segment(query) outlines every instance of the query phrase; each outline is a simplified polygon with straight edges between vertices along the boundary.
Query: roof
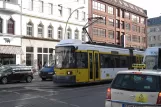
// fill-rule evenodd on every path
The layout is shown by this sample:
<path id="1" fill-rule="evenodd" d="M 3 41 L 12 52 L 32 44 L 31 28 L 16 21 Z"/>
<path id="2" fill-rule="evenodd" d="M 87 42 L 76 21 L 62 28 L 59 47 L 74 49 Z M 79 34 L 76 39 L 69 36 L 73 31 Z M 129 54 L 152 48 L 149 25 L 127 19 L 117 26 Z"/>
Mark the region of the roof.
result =
<path id="1" fill-rule="evenodd" d="M 123 0 L 99 0 L 109 4 L 119 7 L 128 11 L 139 15 L 145 17 L 147 17 L 147 11 L 142 8 L 139 7 L 135 5 L 130 3 Z"/>
<path id="2" fill-rule="evenodd" d="M 161 25 L 161 16 L 157 17 L 156 17 L 148 19 L 147 23 L 149 25 L 147 26 L 152 26 Z"/>
<path id="3" fill-rule="evenodd" d="M 139 71 L 140 70 L 135 69 L 133 70 L 128 70 L 124 71 L 120 71 L 116 74 L 133 74 L 133 72 L 141 72 L 141 74 L 154 75 L 158 76 L 159 74 L 161 77 L 161 72 L 160 72 L 156 70 L 148 70 L 144 69 Z"/>

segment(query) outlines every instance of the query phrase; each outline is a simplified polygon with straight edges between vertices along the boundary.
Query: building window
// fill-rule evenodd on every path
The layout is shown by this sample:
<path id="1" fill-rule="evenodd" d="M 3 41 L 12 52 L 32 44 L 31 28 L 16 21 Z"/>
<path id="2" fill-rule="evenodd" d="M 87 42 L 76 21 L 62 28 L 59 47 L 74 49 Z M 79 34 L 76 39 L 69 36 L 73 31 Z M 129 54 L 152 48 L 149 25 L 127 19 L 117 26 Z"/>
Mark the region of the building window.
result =
<path id="1" fill-rule="evenodd" d="M 132 35 L 132 41 L 134 42 L 138 42 L 138 36 L 134 35 Z"/>
<path id="2" fill-rule="evenodd" d="M 101 3 L 94 1 L 93 2 L 93 8 L 97 10 L 99 10 L 105 12 L 105 5 Z"/>
<path id="3" fill-rule="evenodd" d="M 49 25 L 48 28 L 48 38 L 53 38 L 53 29 L 52 25 Z"/>
<path id="4" fill-rule="evenodd" d="M 141 29 L 141 33 L 145 33 L 145 28 L 142 27 Z"/>
<path id="5" fill-rule="evenodd" d="M 106 22 L 106 17 L 94 14 L 93 13 L 93 17 L 102 17 L 104 19 L 102 20 L 98 20 L 97 23 L 100 24 L 104 24 L 105 26 Z"/>
<path id="6" fill-rule="evenodd" d="M 26 65 L 29 66 L 33 66 L 34 62 L 34 48 L 32 47 L 26 47 Z"/>
<path id="7" fill-rule="evenodd" d="M 120 17 L 123 18 L 124 18 L 124 12 L 121 8 L 120 10 Z"/>
<path id="8" fill-rule="evenodd" d="M 130 31 L 130 24 L 128 23 L 125 24 L 125 29 Z"/>
<path id="9" fill-rule="evenodd" d="M 75 15 L 75 19 L 78 19 L 79 15 L 79 10 L 76 10 Z"/>
<path id="10" fill-rule="evenodd" d="M 48 5 L 49 5 L 48 9 L 50 10 L 48 10 L 49 14 L 53 14 L 53 4 L 49 3 Z"/>
<path id="11" fill-rule="evenodd" d="M 142 18 L 140 19 L 140 23 L 145 24 L 145 20 L 146 19 Z"/>
<path id="12" fill-rule="evenodd" d="M 8 22 L 7 26 L 8 24 L 7 28 L 9 28 L 7 30 L 8 34 L 14 34 L 14 25 L 15 23 L 13 19 L 11 17 L 8 21 Z"/>
<path id="13" fill-rule="evenodd" d="M 118 30 L 116 33 L 116 39 L 119 40 L 120 40 L 120 32 Z"/>
<path id="14" fill-rule="evenodd" d="M 76 28 L 75 33 L 75 39 L 79 39 L 79 32 Z"/>
<path id="15" fill-rule="evenodd" d="M 136 32 L 137 32 L 137 26 L 136 25 L 132 25 L 132 30 Z"/>
<path id="16" fill-rule="evenodd" d="M 62 6 L 58 6 L 59 17 L 60 16 L 62 16 L 63 12 L 63 7 Z"/>
<path id="17" fill-rule="evenodd" d="M 44 27 L 42 23 L 41 22 L 38 26 L 38 37 L 43 37 L 43 34 L 44 30 L 43 32 Z"/>
<path id="18" fill-rule="evenodd" d="M 116 28 L 120 28 L 120 21 L 118 20 L 116 20 Z"/>
<path id="19" fill-rule="evenodd" d="M 63 29 L 64 28 L 60 27 L 58 29 L 58 39 L 62 39 L 63 33 Z"/>
<path id="20" fill-rule="evenodd" d="M 34 23 L 31 22 L 27 23 L 27 36 L 33 36 L 33 24 Z"/>
<path id="21" fill-rule="evenodd" d="M 67 38 L 70 39 L 72 38 L 72 32 L 71 28 L 68 28 L 67 31 Z"/>
<path id="22" fill-rule="evenodd" d="M 108 32 L 108 36 L 110 39 L 114 39 L 114 31 L 109 30 Z"/>
<path id="23" fill-rule="evenodd" d="M 121 23 L 121 29 L 124 29 L 124 21 L 121 21 L 120 25 Z"/>
<path id="24" fill-rule="evenodd" d="M 109 27 L 110 26 L 114 26 L 114 19 L 110 19 L 109 17 L 108 22 Z"/>
<path id="25" fill-rule="evenodd" d="M 3 29 L 3 20 L 4 19 L 0 18 L 0 33 L 4 32 L 2 31 Z"/>
<path id="26" fill-rule="evenodd" d="M 39 12 L 43 12 L 43 1 L 40 1 Z"/>
<path id="27" fill-rule="evenodd" d="M 126 35 L 126 39 L 127 41 L 131 41 L 131 35 L 127 34 Z"/>
<path id="28" fill-rule="evenodd" d="M 139 24 L 139 17 L 135 15 L 132 14 L 132 21 L 134 22 L 138 22 Z"/>
<path id="29" fill-rule="evenodd" d="M 33 0 L 29 0 L 29 10 L 33 10 Z"/>
<path id="30" fill-rule="evenodd" d="M 116 8 L 116 16 L 119 17 L 120 15 L 119 10 L 120 9 Z"/>
<path id="31" fill-rule="evenodd" d="M 82 41 L 85 41 L 85 33 L 86 32 L 82 31 Z"/>
<path id="32" fill-rule="evenodd" d="M 156 32 L 156 28 L 150 28 L 150 32 Z"/>
<path id="33" fill-rule="evenodd" d="M 93 35 L 96 36 L 106 37 L 106 30 L 104 29 L 97 28 L 93 28 Z"/>
<path id="34" fill-rule="evenodd" d="M 125 17 L 126 19 L 130 19 L 130 13 L 126 12 L 125 13 Z"/>
<path id="35" fill-rule="evenodd" d="M 86 16 L 85 12 L 82 12 L 82 19 L 84 22 L 86 17 L 84 16 Z"/>
<path id="36" fill-rule="evenodd" d="M 140 33 L 140 28 L 141 27 L 137 26 L 137 32 Z"/>
<path id="37" fill-rule="evenodd" d="M 108 13 L 113 15 L 114 13 L 114 8 L 110 6 L 108 6 Z"/>

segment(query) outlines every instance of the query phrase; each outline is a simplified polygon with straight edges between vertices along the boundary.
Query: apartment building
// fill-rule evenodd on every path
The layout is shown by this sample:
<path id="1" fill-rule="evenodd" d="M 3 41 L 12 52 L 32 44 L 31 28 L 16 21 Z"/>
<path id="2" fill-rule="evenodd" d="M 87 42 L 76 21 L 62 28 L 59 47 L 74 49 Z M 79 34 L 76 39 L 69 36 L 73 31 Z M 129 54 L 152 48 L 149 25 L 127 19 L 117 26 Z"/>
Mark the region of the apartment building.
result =
<path id="1" fill-rule="evenodd" d="M 90 35 L 93 40 L 94 41 L 99 42 L 103 42 L 113 44 L 121 45 L 127 47 L 132 47 L 141 49 L 145 49 L 147 46 L 146 40 L 147 38 L 146 34 L 147 24 L 146 25 L 147 15 L 146 10 L 127 2 L 122 0 L 89 0 L 89 17 L 103 17 L 103 20 L 100 20 L 95 24 L 89 28 Z"/>
<path id="2" fill-rule="evenodd" d="M 4 48 L 7 51 L 3 52 L 2 53 L 0 49 L 0 53 L 14 55 L 14 60 L 13 58 L 8 60 L 8 59 L 1 58 L 3 64 L 23 64 L 34 66 L 36 67 L 40 62 L 42 65 L 45 63 L 49 64 L 53 59 L 54 50 L 57 43 L 62 39 L 79 39 L 85 41 L 86 41 L 87 38 L 82 31 L 82 28 L 86 22 L 86 20 L 88 17 L 88 1 L 86 0 L 31 0 L 0 0 L 0 5 L 2 9 L 0 13 L 0 18 L 2 19 L 1 30 L 1 40 L 0 47 Z M 10 44 L 6 41 L 9 39 L 10 40 Z M 13 46 L 16 47 L 16 49 L 13 49 Z M 4 63 L 5 60 L 7 60 L 7 63 Z M 67 24 L 68 17 L 69 19 L 68 23 Z M 7 45 L 2 47 L 1 45 Z M 11 63 L 11 60 L 15 61 Z M 72 16 L 69 18 L 70 14 Z M 13 45 L 12 47 L 10 46 Z"/>
<path id="3" fill-rule="evenodd" d="M 147 23 L 148 25 L 147 32 L 148 36 L 148 40 L 147 43 L 149 47 L 160 46 L 161 46 L 161 16 L 157 17 L 156 17 L 148 19 Z"/>

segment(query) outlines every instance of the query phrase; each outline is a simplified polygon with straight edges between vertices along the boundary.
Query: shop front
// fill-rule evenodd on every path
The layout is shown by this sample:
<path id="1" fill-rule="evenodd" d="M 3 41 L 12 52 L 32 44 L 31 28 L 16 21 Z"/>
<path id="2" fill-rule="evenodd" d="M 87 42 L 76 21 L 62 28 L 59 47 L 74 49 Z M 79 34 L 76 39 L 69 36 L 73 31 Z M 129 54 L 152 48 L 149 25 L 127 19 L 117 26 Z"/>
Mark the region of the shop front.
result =
<path id="1" fill-rule="evenodd" d="M 13 37 L 9 36 L 0 36 L 0 64 L 4 65 L 13 64 L 21 64 L 21 56 L 23 53 L 21 46 L 21 38 L 19 37 L 13 36 L 15 37 L 11 36 Z"/>
<path id="2" fill-rule="evenodd" d="M 27 38 L 23 38 L 22 41 L 22 48 L 24 53 L 25 53 L 22 58 L 22 62 L 27 65 L 29 66 L 33 66 L 35 68 L 39 69 L 43 67 L 45 65 L 49 65 L 54 62 L 54 58 L 53 58 L 55 51 L 54 52 L 55 48 L 55 47 L 58 42 L 59 41 L 53 40 L 45 39 L 29 38 L 31 39 Z"/>

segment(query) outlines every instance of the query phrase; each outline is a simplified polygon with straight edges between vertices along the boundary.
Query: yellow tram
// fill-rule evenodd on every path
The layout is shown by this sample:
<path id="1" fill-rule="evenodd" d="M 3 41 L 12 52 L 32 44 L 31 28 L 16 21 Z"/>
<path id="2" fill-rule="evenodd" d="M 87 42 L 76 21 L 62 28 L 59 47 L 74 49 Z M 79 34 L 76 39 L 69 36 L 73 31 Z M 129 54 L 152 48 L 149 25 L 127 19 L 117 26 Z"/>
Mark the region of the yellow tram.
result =
<path id="1" fill-rule="evenodd" d="M 82 83 L 99 82 L 108 80 L 112 80 L 115 76 L 117 72 L 123 70 L 127 70 L 131 65 L 132 67 L 132 63 L 142 63 L 143 57 L 144 52 L 142 51 L 135 50 L 117 47 L 107 46 L 100 45 L 94 44 L 83 43 L 82 41 L 78 40 L 73 40 L 69 39 L 67 40 L 63 40 L 59 42 L 55 49 L 55 59 L 56 61 L 54 71 L 55 71 L 55 75 L 53 75 L 53 82 L 59 84 L 73 84 Z"/>

